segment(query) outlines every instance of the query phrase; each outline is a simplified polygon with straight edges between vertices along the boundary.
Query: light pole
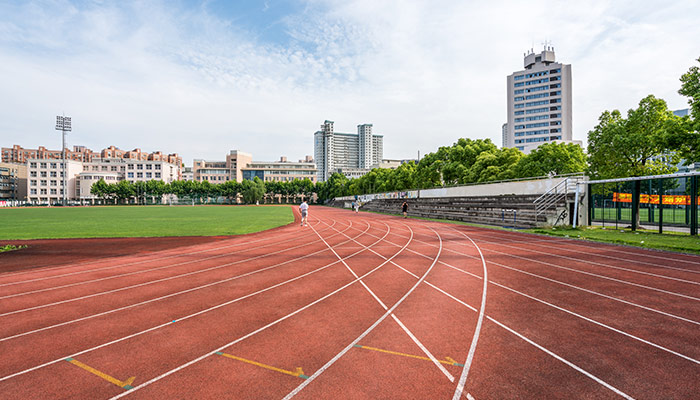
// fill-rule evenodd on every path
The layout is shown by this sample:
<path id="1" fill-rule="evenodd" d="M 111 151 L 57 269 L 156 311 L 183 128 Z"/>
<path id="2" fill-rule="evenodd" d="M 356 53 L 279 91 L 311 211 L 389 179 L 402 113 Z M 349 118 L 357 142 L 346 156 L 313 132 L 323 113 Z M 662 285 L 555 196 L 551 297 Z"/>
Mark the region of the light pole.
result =
<path id="1" fill-rule="evenodd" d="M 67 193 L 67 188 L 66 181 L 67 183 L 66 162 L 65 144 L 66 140 L 66 132 L 70 132 L 72 130 L 71 123 L 71 117 L 57 116 L 56 119 L 56 130 L 62 131 L 62 175 L 63 173 L 62 182 L 62 202 L 63 206 L 67 205 L 66 197 Z"/>

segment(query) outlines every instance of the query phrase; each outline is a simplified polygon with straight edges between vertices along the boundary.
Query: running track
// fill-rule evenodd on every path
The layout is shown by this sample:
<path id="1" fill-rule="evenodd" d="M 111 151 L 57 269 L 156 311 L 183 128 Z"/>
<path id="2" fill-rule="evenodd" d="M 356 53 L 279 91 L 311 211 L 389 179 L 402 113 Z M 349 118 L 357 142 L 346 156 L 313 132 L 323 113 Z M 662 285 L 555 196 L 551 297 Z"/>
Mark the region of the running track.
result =
<path id="1" fill-rule="evenodd" d="M 268 232 L 169 250 L 0 274 L 0 399 L 231 398 L 415 398 L 419 399 L 590 398 L 683 399 L 700 398 L 700 257 L 422 221 L 313 206 L 308 227 L 293 225 Z"/>

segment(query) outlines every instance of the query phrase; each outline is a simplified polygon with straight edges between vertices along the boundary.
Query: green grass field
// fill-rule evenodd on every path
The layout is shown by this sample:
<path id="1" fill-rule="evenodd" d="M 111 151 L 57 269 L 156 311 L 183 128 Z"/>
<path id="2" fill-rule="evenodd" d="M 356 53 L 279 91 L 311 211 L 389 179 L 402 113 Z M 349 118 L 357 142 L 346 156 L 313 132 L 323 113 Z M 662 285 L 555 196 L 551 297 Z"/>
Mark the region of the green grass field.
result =
<path id="1" fill-rule="evenodd" d="M 179 206 L 175 207 L 161 206 L 101 206 L 103 207 L 36 208 L 0 209 L 0 239 L 94 238 L 99 237 L 140 237 L 236 235 L 261 231 L 288 224 L 295 220 L 290 206 Z"/>
<path id="2" fill-rule="evenodd" d="M 664 208 L 663 220 L 664 224 L 686 224 L 686 210 L 682 208 Z M 616 218 L 617 212 L 616 208 L 606 208 L 603 214 L 603 208 L 595 208 L 594 213 L 594 221 L 602 221 L 604 216 L 605 221 L 614 223 Z M 659 209 L 653 209 L 652 220 L 649 219 L 650 216 L 648 208 L 641 208 L 639 209 L 641 223 L 654 222 L 652 221 L 658 222 L 659 216 Z M 631 221 L 632 212 L 631 208 L 622 208 L 620 211 L 620 217 L 619 221 Z"/>

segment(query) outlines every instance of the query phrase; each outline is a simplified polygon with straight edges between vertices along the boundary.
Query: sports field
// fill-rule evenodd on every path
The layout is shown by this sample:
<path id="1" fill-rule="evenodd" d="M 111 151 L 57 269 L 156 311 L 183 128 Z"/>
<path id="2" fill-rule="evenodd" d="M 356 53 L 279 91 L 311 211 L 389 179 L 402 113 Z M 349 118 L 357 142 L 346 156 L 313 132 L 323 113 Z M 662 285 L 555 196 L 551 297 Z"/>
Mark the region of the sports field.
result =
<path id="1" fill-rule="evenodd" d="M 291 224 L 275 230 L 145 254 L 79 261 L 0 274 L 0 397 L 14 399 L 77 398 L 104 399 L 135 398 L 257 399 L 326 398 L 359 399 L 532 399 L 557 398 L 692 399 L 700 392 L 700 294 L 700 257 L 481 228 L 312 206 L 307 227 Z"/>
<path id="2" fill-rule="evenodd" d="M 239 235 L 270 229 L 290 223 L 295 219 L 289 206 L 126 206 L 104 206 L 102 207 L 69 207 L 0 209 L 0 239 L 100 238 L 121 237 L 207 236 Z"/>

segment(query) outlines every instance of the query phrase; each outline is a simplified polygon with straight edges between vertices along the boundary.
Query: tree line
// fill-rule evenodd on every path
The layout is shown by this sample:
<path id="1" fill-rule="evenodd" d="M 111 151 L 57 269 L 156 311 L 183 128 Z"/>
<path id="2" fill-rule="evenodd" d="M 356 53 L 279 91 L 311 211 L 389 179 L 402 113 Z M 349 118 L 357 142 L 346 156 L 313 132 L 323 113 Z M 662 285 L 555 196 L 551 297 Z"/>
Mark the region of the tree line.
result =
<path id="1" fill-rule="evenodd" d="M 625 118 L 619 110 L 603 111 L 598 124 L 588 134 L 587 154 L 578 144 L 546 143 L 526 155 L 514 148 L 499 148 L 488 139 L 475 139 L 461 138 L 450 146 L 440 147 L 436 152 L 425 155 L 418 163 L 407 162 L 394 169 L 374 168 L 362 177 L 350 179 L 339 173 L 333 173 L 326 182 L 313 183 L 308 179 L 285 182 L 263 182 L 258 178 L 241 182 L 229 181 L 220 184 L 192 181 L 177 181 L 167 184 L 161 181 L 105 183 L 101 180 L 92 186 L 91 193 L 101 198 L 123 200 L 143 196 L 158 198 L 166 193 L 193 198 L 209 198 L 224 197 L 233 202 L 239 197 L 249 204 L 260 201 L 266 196 L 286 196 L 303 195 L 308 198 L 315 192 L 319 202 L 341 196 L 431 188 L 445 186 L 584 172 L 594 179 L 603 179 L 671 173 L 677 171 L 677 165 L 681 159 L 688 165 L 700 161 L 700 69 L 693 65 L 681 78 L 679 93 L 689 99 L 690 115 L 682 117 L 674 115 L 663 100 L 650 95 L 641 100 L 637 108 L 629 109 Z"/>

